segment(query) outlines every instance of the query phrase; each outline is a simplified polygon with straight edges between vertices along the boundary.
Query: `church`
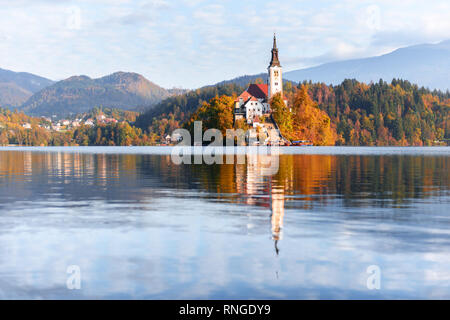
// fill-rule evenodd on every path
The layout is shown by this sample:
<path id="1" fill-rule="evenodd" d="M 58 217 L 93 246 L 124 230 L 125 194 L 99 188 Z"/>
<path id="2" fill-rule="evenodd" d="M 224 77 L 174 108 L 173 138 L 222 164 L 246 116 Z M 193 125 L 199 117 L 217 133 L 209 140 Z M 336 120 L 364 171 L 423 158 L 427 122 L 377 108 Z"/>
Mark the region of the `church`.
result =
<path id="1" fill-rule="evenodd" d="M 276 36 L 274 35 L 271 61 L 268 67 L 268 78 L 266 84 L 250 84 L 248 88 L 235 100 L 235 120 L 240 119 L 246 119 L 248 124 L 254 124 L 259 122 L 259 118 L 264 115 L 269 116 L 271 112 L 270 104 L 269 102 L 274 94 L 281 93 L 286 106 L 288 102 L 283 93 L 282 68 L 278 56 L 278 49 L 276 43 Z"/>

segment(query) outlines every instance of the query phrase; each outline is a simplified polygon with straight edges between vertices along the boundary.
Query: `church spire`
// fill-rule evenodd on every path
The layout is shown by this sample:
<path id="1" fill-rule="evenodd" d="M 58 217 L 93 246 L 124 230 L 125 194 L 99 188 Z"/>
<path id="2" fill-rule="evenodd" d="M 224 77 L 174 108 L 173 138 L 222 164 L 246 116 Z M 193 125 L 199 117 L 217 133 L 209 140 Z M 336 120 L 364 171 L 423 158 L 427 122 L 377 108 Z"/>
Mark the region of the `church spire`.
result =
<path id="1" fill-rule="evenodd" d="M 272 52 L 272 56 L 271 61 L 269 67 L 277 66 L 279 67 L 281 66 L 278 57 L 278 50 L 276 44 L 276 36 L 274 32 L 273 45 Z"/>
<path id="2" fill-rule="evenodd" d="M 282 74 L 282 70 L 278 56 L 278 50 L 276 42 L 276 36 L 274 32 L 273 42 L 272 55 L 269 67 L 268 68 L 268 83 L 269 87 L 268 94 L 269 99 L 275 94 L 280 93 L 282 94 L 283 89 Z"/>

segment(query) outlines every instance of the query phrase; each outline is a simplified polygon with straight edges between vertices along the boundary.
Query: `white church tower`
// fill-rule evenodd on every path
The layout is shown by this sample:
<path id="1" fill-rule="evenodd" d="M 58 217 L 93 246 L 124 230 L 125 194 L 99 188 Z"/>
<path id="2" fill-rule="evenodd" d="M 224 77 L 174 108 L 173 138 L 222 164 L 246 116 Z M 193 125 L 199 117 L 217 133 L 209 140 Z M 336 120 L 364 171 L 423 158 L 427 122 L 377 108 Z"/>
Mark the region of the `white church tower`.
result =
<path id="1" fill-rule="evenodd" d="M 273 44 L 272 53 L 272 57 L 268 69 L 269 83 L 268 98 L 270 99 L 274 94 L 278 93 L 282 93 L 283 88 L 282 75 L 282 68 L 279 61 L 278 54 L 278 50 L 276 44 L 276 37 L 274 33 Z"/>

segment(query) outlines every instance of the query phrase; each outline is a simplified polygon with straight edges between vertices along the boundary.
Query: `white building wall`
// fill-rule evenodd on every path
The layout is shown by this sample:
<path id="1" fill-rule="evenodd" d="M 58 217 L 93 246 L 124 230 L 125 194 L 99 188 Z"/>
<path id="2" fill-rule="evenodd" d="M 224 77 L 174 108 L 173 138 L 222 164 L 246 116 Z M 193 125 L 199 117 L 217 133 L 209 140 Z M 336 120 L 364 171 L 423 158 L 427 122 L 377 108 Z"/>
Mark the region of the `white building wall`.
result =
<path id="1" fill-rule="evenodd" d="M 277 66 L 272 66 L 274 67 L 269 67 L 269 99 L 275 94 L 280 92 L 281 94 L 282 92 L 283 85 L 282 80 L 282 68 Z"/>
<path id="2" fill-rule="evenodd" d="M 258 116 L 262 116 L 265 112 L 266 108 L 265 104 L 260 101 L 248 101 L 245 106 L 246 110 L 246 116 L 248 120 L 252 119 L 255 115 Z"/>

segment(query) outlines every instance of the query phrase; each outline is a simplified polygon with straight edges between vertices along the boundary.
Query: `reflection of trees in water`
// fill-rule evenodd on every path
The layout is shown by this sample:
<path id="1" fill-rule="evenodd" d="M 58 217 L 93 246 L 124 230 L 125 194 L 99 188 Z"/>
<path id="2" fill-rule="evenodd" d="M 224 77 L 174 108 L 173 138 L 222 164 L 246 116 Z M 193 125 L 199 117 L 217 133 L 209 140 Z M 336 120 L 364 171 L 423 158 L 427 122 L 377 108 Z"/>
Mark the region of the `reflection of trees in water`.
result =
<path id="1" fill-rule="evenodd" d="M 414 156 L 342 156 L 320 155 L 285 155 L 280 157 L 280 167 L 278 173 L 272 176 L 259 176 L 254 168 L 254 164 L 223 168 L 227 173 L 219 172 L 220 176 L 230 178 L 230 170 L 234 169 L 235 177 L 234 181 L 229 181 L 224 185 L 219 181 L 215 187 L 218 194 L 235 193 L 242 195 L 236 202 L 254 203 L 259 204 L 254 200 L 248 200 L 246 196 L 257 195 L 269 195 L 272 188 L 281 188 L 288 196 L 285 201 L 296 200 L 296 206 L 300 205 L 297 200 L 303 201 L 306 209 L 315 202 L 322 201 L 327 201 L 328 197 L 320 197 L 320 195 L 340 196 L 351 205 L 358 205 L 353 199 L 367 198 L 388 199 L 395 203 L 400 203 L 406 201 L 410 198 L 420 198 L 427 197 L 450 187 L 450 157 Z M 236 186 L 235 191 L 232 186 Z"/>
<path id="2" fill-rule="evenodd" d="M 262 175 L 262 156 L 248 155 L 245 164 L 201 165 L 174 165 L 169 155 L 162 156 L 152 155 L 53 153 L 10 151 L 0 151 L 0 183 L 14 179 L 28 181 L 45 186 L 50 179 L 64 178 L 64 190 L 70 190 L 66 196 L 76 196 L 81 197 L 86 194 L 108 197 L 109 192 L 113 196 L 126 199 L 131 195 L 114 193 L 114 188 L 120 189 L 125 185 L 143 189 L 141 193 L 134 193 L 131 197 L 136 200 L 140 197 L 145 198 L 152 190 L 167 189 L 173 190 L 173 196 L 177 196 L 177 190 L 200 190 L 208 192 L 197 195 L 200 197 L 225 200 L 230 202 L 265 207 L 272 212 L 272 231 L 274 240 L 280 239 L 285 202 L 295 200 L 295 209 L 310 209 L 316 204 L 339 200 L 346 206 L 375 205 L 371 202 L 358 201 L 362 199 L 377 199 L 376 206 L 399 205 L 407 202 L 411 199 L 427 197 L 448 192 L 450 185 L 450 158 L 445 156 L 343 156 L 321 155 L 280 155 L 278 172 L 272 176 Z M 16 190 L 9 190 L 10 193 L 30 192 L 25 185 L 15 185 Z"/>
<path id="3" fill-rule="evenodd" d="M 245 164 L 201 165 L 175 165 L 169 156 L 120 154 L 95 154 L 0 151 L 0 205 L 4 202 L 27 200 L 41 200 L 56 196 L 68 201 L 89 199 L 120 200 L 148 203 L 153 196 L 161 197 L 161 192 L 155 196 L 154 192 L 170 190 L 169 197 L 185 197 L 184 190 L 202 191 L 193 194 L 204 199 L 220 200 L 241 205 L 264 207 L 267 213 L 267 229 L 270 225 L 275 252 L 279 253 L 278 243 L 282 238 L 285 207 L 307 210 L 324 204 L 332 208 L 358 206 L 377 207 L 403 205 L 420 198 L 448 194 L 450 189 L 450 158 L 445 156 L 342 156 L 320 155 L 280 155 L 278 172 L 272 176 L 262 175 L 260 156 L 247 156 Z M 359 219 L 353 215 L 348 215 L 348 219 Z M 295 213 L 292 209 L 286 214 Z"/>
<path id="4" fill-rule="evenodd" d="M 118 155 L 92 154 L 67 153 L 61 152 L 49 153 L 35 152 L 7 151 L 9 152 L 0 152 L 0 175 L 11 178 L 24 175 L 37 175 L 44 173 L 52 174 L 57 176 L 80 177 L 94 174 L 100 178 L 114 176 L 118 176 L 119 172 L 119 164 Z"/>
<path id="5" fill-rule="evenodd" d="M 0 185 L 8 180 L 14 182 L 14 189 L 4 189 L 4 193 L 9 193 L 14 198 L 21 199 L 16 195 L 22 195 L 25 200 L 45 199 L 53 194 L 56 187 L 59 191 L 57 196 L 70 200 L 82 199 L 91 197 L 96 198 L 108 198 L 110 194 L 117 197 L 118 193 L 111 192 L 112 188 L 119 185 L 120 175 L 128 180 L 136 175 L 136 157 L 132 155 L 94 154 L 86 154 L 63 152 L 32 152 L 12 151 L 0 152 Z M 133 164 L 132 175 L 128 175 L 126 164 L 131 156 Z"/>
<path id="6" fill-rule="evenodd" d="M 0 151 L 0 176 L 4 179 L 11 179 L 23 176 L 37 175 L 48 172 L 54 175 L 80 178 L 88 176 L 98 179 L 104 186 L 118 179 L 132 176 L 139 177 L 148 177 L 161 184 L 174 189 L 199 189 L 207 191 L 217 198 L 225 198 L 232 202 L 270 206 L 269 200 L 272 188 L 282 189 L 289 196 L 299 195 L 304 202 L 327 201 L 315 195 L 341 195 L 344 200 L 359 197 L 386 199 L 402 202 L 409 198 L 425 197 L 441 190 L 450 188 L 450 158 L 445 156 L 354 156 L 308 155 L 281 155 L 278 173 L 272 176 L 261 176 L 261 161 L 259 157 L 248 156 L 245 164 L 201 165 L 174 165 L 169 155 L 163 156 L 150 155 L 53 153 L 11 151 Z M 290 196 L 285 201 L 290 201 Z"/>
<path id="7" fill-rule="evenodd" d="M 362 198 L 388 200 L 395 204 L 400 204 L 413 198 L 422 198 L 434 195 L 443 189 L 447 190 L 450 184 L 449 157 L 413 156 L 362 156 L 342 157 L 341 155 L 336 171 L 332 177 L 331 182 L 335 182 L 335 188 L 333 191 L 338 194 L 342 194 L 344 199 L 348 203 L 355 198 Z M 384 205 L 383 200 L 378 203 Z M 359 205 L 354 202 L 350 205 Z"/>
<path id="8" fill-rule="evenodd" d="M 234 203 L 266 207 L 271 214 L 272 237 L 275 243 L 275 249 L 278 253 L 277 241 L 281 240 L 285 202 L 295 201 L 294 208 L 308 210 L 319 204 L 332 204 L 334 200 L 342 202 L 338 206 L 394 206 L 419 198 L 428 197 L 440 192 L 448 192 L 450 185 L 450 161 L 448 157 L 421 156 L 344 156 L 320 155 L 282 155 L 280 160 L 278 173 L 272 176 L 263 176 L 259 167 L 261 162 L 257 157 L 247 157 L 245 164 L 176 166 L 166 161 L 167 167 L 161 167 L 167 181 L 173 180 L 178 181 L 177 186 L 206 190 L 205 197 L 224 200 Z M 361 201 L 361 199 L 376 199 L 376 202 Z"/>

